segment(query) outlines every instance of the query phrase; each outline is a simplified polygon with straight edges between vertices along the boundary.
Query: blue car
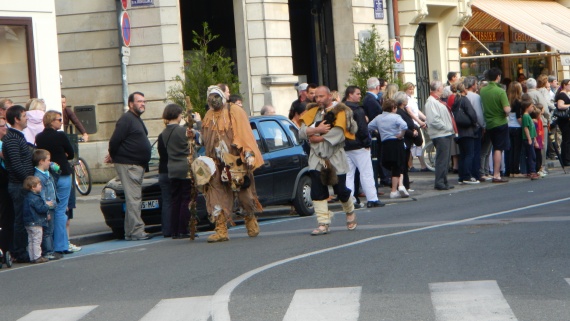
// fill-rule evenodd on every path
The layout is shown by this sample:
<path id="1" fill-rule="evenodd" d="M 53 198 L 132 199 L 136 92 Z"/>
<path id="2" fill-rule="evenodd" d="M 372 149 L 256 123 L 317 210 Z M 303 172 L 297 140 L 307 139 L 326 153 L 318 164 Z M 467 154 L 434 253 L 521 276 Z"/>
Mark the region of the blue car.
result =
<path id="1" fill-rule="evenodd" d="M 250 118 L 250 123 L 253 133 L 264 159 L 264 165 L 257 169 L 254 173 L 256 188 L 259 200 L 263 206 L 280 205 L 292 205 L 300 216 L 312 216 L 314 212 L 310 195 L 311 183 L 308 171 L 308 156 L 304 151 L 298 136 L 298 127 L 284 116 L 273 116 L 256 116 Z M 161 224 L 161 214 L 162 200 L 160 187 L 158 181 L 158 153 L 155 142 L 153 146 L 150 166 L 151 171 L 145 174 L 142 186 L 142 218 L 146 225 L 156 225 Z M 116 177 L 107 183 L 101 194 L 100 207 L 106 223 L 112 230 L 115 237 L 124 238 L 125 195 L 121 183 Z M 197 207 L 200 227 L 211 227 L 207 214 L 203 195 L 199 194 Z"/>

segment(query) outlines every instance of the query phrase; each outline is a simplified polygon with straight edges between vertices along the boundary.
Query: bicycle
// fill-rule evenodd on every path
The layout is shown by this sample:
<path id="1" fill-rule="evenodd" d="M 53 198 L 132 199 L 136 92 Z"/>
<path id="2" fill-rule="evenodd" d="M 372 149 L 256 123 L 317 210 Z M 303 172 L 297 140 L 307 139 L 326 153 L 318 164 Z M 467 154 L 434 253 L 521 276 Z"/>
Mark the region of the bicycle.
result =
<path id="1" fill-rule="evenodd" d="M 83 158 L 79 157 L 78 156 L 77 160 L 70 161 L 70 165 L 72 166 L 73 170 L 73 182 L 78 192 L 82 195 L 87 195 L 91 192 L 92 186 L 92 182 L 89 168 L 86 162 Z"/>

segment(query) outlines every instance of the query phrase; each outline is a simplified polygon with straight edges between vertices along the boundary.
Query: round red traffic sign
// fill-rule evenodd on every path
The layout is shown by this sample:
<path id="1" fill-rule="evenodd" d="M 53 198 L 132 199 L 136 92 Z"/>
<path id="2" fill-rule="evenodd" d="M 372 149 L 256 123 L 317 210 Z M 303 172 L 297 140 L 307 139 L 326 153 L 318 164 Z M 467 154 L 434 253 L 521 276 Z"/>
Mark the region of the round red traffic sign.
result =
<path id="1" fill-rule="evenodd" d="M 127 10 L 128 0 L 121 0 L 122 8 L 123 10 Z"/>
<path id="2" fill-rule="evenodd" d="M 121 33 L 123 41 L 124 46 L 128 47 L 130 45 L 131 37 L 131 32 L 130 19 L 128 14 L 126 11 L 122 13 L 121 20 Z"/>
<path id="3" fill-rule="evenodd" d="M 400 63 L 402 59 L 402 50 L 401 45 L 397 40 L 394 44 L 393 50 L 394 52 L 394 56 L 396 63 Z"/>

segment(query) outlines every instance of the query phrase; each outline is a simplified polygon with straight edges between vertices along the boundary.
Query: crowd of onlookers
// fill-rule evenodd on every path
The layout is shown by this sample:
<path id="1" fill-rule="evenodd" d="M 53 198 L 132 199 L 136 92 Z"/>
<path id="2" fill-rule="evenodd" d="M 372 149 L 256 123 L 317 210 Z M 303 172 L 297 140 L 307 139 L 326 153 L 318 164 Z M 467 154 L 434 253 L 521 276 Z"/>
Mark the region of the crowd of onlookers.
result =
<path id="1" fill-rule="evenodd" d="M 455 187 L 447 179 L 449 170 L 458 175 L 458 184 L 478 184 L 482 182 L 505 183 L 511 178 L 527 178 L 534 180 L 549 174 L 546 164 L 547 157 L 554 159 L 557 148 L 552 143 L 554 134 L 558 129 L 561 134 L 561 164 L 570 165 L 570 126 L 566 110 L 570 105 L 570 80 L 564 79 L 559 86 L 556 77 L 544 75 L 528 79 L 522 74 L 514 81 L 502 77 L 502 72 L 495 67 L 485 73 L 485 80 L 479 80 L 476 76 L 460 77 L 459 73 L 451 72 L 447 75 L 447 84 L 437 80 L 430 82 L 430 94 L 421 111 L 414 96 L 415 84 L 405 83 L 400 91 L 399 86 L 374 77 L 368 79 L 365 94 L 357 86 L 347 86 L 343 97 L 335 91 L 330 92 L 335 105 L 342 102 L 351 108 L 359 129 L 354 140 L 347 139 L 344 146 L 349 170 L 346 177 L 346 186 L 353 191 L 356 206 L 361 208 L 360 197 L 366 197 L 368 206 L 374 206 L 378 200 L 378 187 L 382 185 L 391 187 L 390 198 L 408 197 L 411 188 L 408 172 L 429 172 L 423 158 L 422 149 L 425 140 L 431 140 L 436 148 L 434 189 L 439 190 L 448 190 Z M 316 84 L 301 83 L 297 85 L 298 99 L 293 102 L 289 111 L 289 118 L 300 127 L 300 120 L 308 105 L 315 101 Z M 415 157 L 419 158 L 420 168 L 414 168 L 413 163 Z M 378 160 L 374 167 L 371 159 Z"/>
<path id="2" fill-rule="evenodd" d="M 86 132 L 71 110 L 65 106 L 66 96 L 62 96 L 63 113 L 53 110 L 47 110 L 45 103 L 42 99 L 30 99 L 25 106 L 16 105 L 9 99 L 0 99 L 0 225 L 2 229 L 0 237 L 0 249 L 11 252 L 14 262 L 22 262 L 41 263 L 62 258 L 64 254 L 70 254 L 78 251 L 82 248 L 71 243 L 68 238 L 70 221 L 73 217 L 73 210 L 75 206 L 75 192 L 72 186 L 72 171 L 69 161 L 75 157 L 75 152 L 67 135 L 62 130 L 65 121 L 72 120 L 83 135 L 84 140 L 88 139 Z"/>

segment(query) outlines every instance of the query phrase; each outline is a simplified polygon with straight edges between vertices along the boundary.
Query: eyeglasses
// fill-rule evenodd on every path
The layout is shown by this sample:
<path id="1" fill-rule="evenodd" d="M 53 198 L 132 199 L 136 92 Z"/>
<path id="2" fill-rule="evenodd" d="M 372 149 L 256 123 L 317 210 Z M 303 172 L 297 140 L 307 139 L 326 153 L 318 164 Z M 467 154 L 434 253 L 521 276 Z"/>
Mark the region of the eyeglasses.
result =
<path id="1" fill-rule="evenodd" d="M 60 122 L 64 119 L 60 118 L 56 118 L 56 119 L 53 120 L 56 121 L 60 121 Z"/>

